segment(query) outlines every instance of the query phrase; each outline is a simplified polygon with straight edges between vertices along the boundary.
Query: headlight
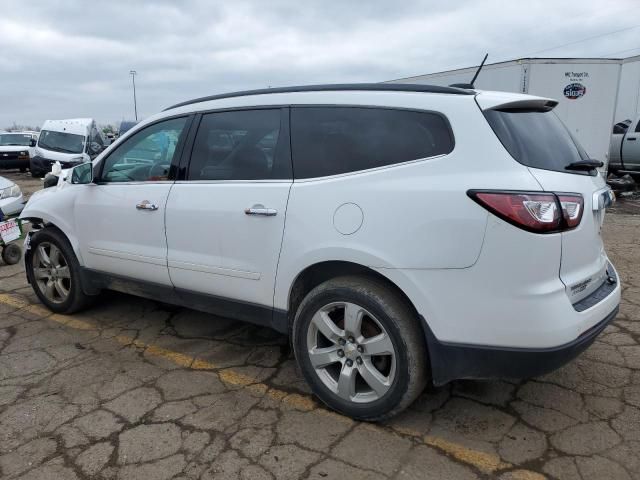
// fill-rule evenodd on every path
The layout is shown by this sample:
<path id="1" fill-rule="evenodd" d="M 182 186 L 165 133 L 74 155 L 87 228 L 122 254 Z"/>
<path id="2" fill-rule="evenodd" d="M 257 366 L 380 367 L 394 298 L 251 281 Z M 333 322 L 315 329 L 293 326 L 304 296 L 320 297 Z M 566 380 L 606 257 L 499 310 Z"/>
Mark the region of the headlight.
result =
<path id="1" fill-rule="evenodd" d="M 28 152 L 26 151 L 20 151 L 19 154 L 19 156 L 27 156 L 28 154 Z"/>
<path id="2" fill-rule="evenodd" d="M 0 199 L 4 199 L 14 197 L 18 197 L 21 195 L 21 191 L 19 186 L 15 184 L 11 186 L 0 190 Z"/>

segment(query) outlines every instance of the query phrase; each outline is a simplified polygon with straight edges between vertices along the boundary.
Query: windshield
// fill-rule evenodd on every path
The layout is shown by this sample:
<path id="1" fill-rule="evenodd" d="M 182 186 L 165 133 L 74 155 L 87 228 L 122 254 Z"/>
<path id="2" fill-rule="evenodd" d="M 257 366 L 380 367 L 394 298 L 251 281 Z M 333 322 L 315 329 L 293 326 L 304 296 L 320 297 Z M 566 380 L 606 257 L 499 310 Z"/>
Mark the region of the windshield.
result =
<path id="1" fill-rule="evenodd" d="M 40 136 L 38 142 L 38 146 L 48 150 L 66 153 L 82 153 L 84 148 L 84 143 L 85 137 L 81 135 L 45 130 L 40 133 Z"/>
<path id="2" fill-rule="evenodd" d="M 25 134 L 0 134 L 0 146 L 30 146 L 31 135 Z"/>
<path id="3" fill-rule="evenodd" d="M 588 172 L 568 171 L 565 167 L 571 163 L 589 159 L 587 155 L 555 113 L 551 111 L 518 110 L 514 111 L 486 110 L 484 114 L 488 122 L 501 142 L 514 159 L 520 163 L 529 167 L 568 173 L 588 174 Z"/>

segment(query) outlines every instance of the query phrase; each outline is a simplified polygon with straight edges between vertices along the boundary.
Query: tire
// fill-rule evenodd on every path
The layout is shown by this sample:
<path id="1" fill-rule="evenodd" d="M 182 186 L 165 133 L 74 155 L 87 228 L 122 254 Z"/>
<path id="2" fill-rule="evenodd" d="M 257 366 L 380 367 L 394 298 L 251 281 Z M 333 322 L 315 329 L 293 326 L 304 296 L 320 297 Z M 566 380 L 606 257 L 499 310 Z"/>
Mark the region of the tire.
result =
<path id="1" fill-rule="evenodd" d="M 39 178 L 42 176 L 36 172 L 35 173 L 32 169 L 31 172 L 30 171 L 32 177 L 35 178 Z"/>
<path id="2" fill-rule="evenodd" d="M 413 309 L 405 300 L 382 281 L 364 276 L 337 277 L 321 284 L 308 293 L 297 310 L 292 329 L 294 354 L 305 378 L 318 398 L 330 408 L 358 420 L 379 421 L 392 417 L 410 405 L 422 391 L 427 383 L 429 368 L 424 336 Z M 354 328 L 344 328 L 344 316 L 362 319 L 360 328 L 357 321 L 348 323 Z M 373 354 L 373 338 L 378 349 L 387 352 L 381 355 Z M 327 315 L 334 324 L 327 330 Z M 317 325 L 321 326 L 330 335 L 324 335 Z M 374 381 L 370 382 L 364 376 Z"/>
<path id="3" fill-rule="evenodd" d="M 71 314 L 84 308 L 90 304 L 92 297 L 84 293 L 81 284 L 81 272 L 79 263 L 67 238 L 58 229 L 47 227 L 33 234 L 30 243 L 30 247 L 25 254 L 25 266 L 28 280 L 40 301 L 55 313 Z M 57 270 L 53 276 L 44 274 L 44 270 L 49 270 L 40 253 L 41 246 L 50 259 L 49 264 Z M 52 295 L 48 296 L 45 292 L 48 285 L 57 283 L 59 279 L 60 285 L 52 287 Z M 54 247 L 59 252 L 54 259 Z M 67 292 L 66 296 L 61 295 L 63 291 Z M 49 279 L 45 282 L 43 275 Z M 35 268 L 39 269 L 36 276 Z"/>
<path id="4" fill-rule="evenodd" d="M 18 263 L 22 257 L 22 251 L 19 245 L 13 243 L 5 245 L 2 251 L 2 258 L 6 265 L 14 265 Z"/>

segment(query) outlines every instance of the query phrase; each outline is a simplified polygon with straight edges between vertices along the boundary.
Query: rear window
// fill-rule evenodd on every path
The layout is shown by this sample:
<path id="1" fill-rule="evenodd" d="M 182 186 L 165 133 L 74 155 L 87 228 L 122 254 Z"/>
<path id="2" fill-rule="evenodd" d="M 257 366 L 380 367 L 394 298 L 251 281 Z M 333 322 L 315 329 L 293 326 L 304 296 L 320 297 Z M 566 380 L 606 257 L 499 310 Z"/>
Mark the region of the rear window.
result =
<path id="1" fill-rule="evenodd" d="M 501 142 L 514 159 L 526 166 L 535 168 L 570 173 L 587 174 L 590 172 L 569 171 L 564 168 L 570 163 L 588 159 L 587 155 L 554 112 L 550 111 L 512 111 L 486 110 L 484 114 L 488 122 Z"/>
<path id="2" fill-rule="evenodd" d="M 291 110 L 291 137 L 295 178 L 313 178 L 363 170 L 449 153 L 453 150 L 454 141 L 448 123 L 443 116 L 435 113 L 375 108 L 349 107 L 298 107 Z"/>

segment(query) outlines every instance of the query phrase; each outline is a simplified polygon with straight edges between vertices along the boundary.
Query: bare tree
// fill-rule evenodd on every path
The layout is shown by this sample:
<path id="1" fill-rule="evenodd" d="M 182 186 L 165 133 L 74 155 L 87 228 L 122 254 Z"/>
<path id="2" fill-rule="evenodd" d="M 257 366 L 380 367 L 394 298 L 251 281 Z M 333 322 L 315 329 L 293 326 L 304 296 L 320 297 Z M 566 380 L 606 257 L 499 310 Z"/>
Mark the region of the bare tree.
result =
<path id="1" fill-rule="evenodd" d="M 9 131 L 40 131 L 40 127 L 38 126 L 34 127 L 29 125 L 18 124 L 18 123 L 14 121 L 12 125 L 4 128 L 4 130 Z"/>

